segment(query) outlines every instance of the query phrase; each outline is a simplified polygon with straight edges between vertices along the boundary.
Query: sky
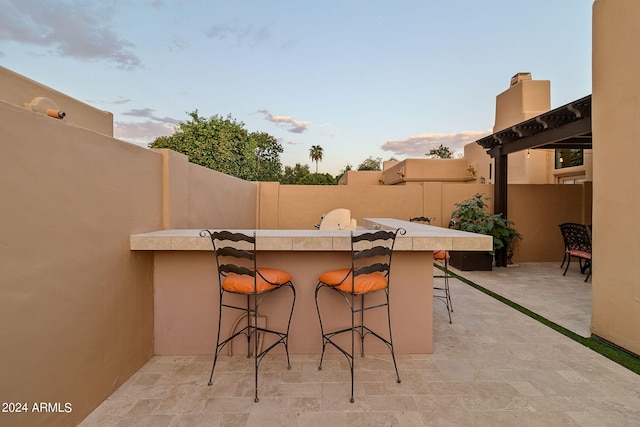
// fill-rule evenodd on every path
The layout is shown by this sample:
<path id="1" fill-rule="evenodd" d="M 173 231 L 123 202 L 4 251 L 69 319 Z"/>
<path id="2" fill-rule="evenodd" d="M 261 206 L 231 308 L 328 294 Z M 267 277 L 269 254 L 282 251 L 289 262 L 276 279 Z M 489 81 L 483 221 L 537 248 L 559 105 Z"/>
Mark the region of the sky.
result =
<path id="1" fill-rule="evenodd" d="M 591 94 L 591 0 L 320 0 L 0 0 L 0 65 L 79 100 L 114 115 L 114 137 L 144 147 L 158 136 L 168 135 L 195 110 L 202 117 L 231 116 L 251 132 L 265 132 L 275 137 L 285 149 L 281 156 L 283 165 L 307 164 L 316 171 L 308 152 L 314 144 L 324 149 L 318 172 L 336 175 L 348 165 L 355 168 L 369 157 L 385 159 L 423 158 L 431 149 L 443 145 L 460 154 L 464 145 L 491 133 L 495 119 L 495 96 L 508 89 L 511 77 L 519 72 L 530 72 L 533 79 L 551 81 L 551 109 Z"/>

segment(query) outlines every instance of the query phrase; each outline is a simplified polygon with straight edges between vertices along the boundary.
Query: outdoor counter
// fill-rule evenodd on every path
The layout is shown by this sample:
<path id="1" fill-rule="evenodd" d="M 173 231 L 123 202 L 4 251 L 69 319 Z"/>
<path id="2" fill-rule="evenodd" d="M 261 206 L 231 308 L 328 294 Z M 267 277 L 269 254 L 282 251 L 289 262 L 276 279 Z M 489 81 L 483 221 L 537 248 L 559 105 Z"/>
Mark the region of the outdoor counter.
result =
<path id="1" fill-rule="evenodd" d="M 131 236 L 131 251 L 154 251 L 154 353 L 160 355 L 212 354 L 214 350 L 219 296 L 215 260 L 210 238 L 200 236 L 200 229 L 188 230 L 160 230 Z M 492 249 L 492 237 L 387 218 L 363 219 L 361 228 L 374 229 L 389 229 L 404 228 L 408 233 L 397 238 L 393 258 L 390 285 L 391 313 L 395 348 L 398 353 L 432 353 L 433 266 L 432 253 L 436 250 L 470 250 L 487 251 Z M 267 266 L 286 270 L 292 274 L 297 297 L 290 332 L 290 353 L 295 354 L 319 354 L 321 349 L 320 329 L 314 299 L 314 293 L 318 276 L 326 270 L 348 267 L 350 260 L 350 232 L 345 230 L 255 230 L 259 266 Z M 268 326 L 281 327 L 287 323 L 282 308 L 290 303 L 290 292 L 277 292 L 262 302 L 260 315 L 266 317 Z M 329 324 L 343 324 L 349 317 L 345 302 L 332 293 L 323 293 L 322 308 L 329 307 Z M 233 328 L 237 314 L 229 312 L 223 318 L 222 333 L 226 334 Z M 386 348 L 376 340 L 367 341 L 367 353 L 387 352 Z M 385 330 L 385 318 L 373 312 L 368 317 L 375 327 Z M 247 351 L 244 343 L 233 351 Z M 229 230 L 250 233 L 254 230 Z"/>

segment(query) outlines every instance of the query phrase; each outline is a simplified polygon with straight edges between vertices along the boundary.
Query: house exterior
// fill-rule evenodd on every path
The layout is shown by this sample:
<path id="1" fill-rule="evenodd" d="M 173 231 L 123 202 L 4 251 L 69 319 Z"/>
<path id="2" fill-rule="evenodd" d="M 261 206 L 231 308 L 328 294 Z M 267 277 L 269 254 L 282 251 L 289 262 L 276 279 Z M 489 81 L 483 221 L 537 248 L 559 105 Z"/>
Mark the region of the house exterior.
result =
<path id="1" fill-rule="evenodd" d="M 391 185 L 413 185 L 423 182 L 450 182 L 484 184 L 493 184 L 495 180 L 495 163 L 482 146 L 475 142 L 465 145 L 463 158 L 452 159 L 411 158 L 400 161 L 384 162 L 382 171 L 348 171 L 340 181 L 340 185 L 359 185 L 368 184 Z M 593 181 L 593 157 L 591 149 L 534 149 L 509 154 L 508 184 L 573 184 Z M 533 118 L 550 110 L 550 80 L 533 80 L 530 73 L 521 72 L 512 76 L 508 89 L 496 96 L 496 111 L 493 132 L 497 132 L 524 121 Z"/>
<path id="2" fill-rule="evenodd" d="M 355 219 L 370 216 L 406 218 L 423 215 L 447 219 L 454 203 L 478 192 L 491 193 L 493 178 L 481 146 L 470 144 L 463 161 L 453 161 L 454 167 L 425 168 L 409 160 L 390 165 L 378 175 L 371 174 L 362 185 L 302 187 L 244 181 L 189 163 L 183 155 L 167 150 L 149 150 L 113 139 L 113 116 L 0 66 L 0 219 L 0 297 L 4 308 L 0 312 L 0 358 L 3 362 L 0 394 L 17 401 L 72 402 L 71 412 L 30 414 L 29 425 L 76 425 L 153 356 L 153 254 L 130 252 L 130 235 L 170 228 L 311 228 L 321 214 L 335 207 L 350 208 Z M 640 232 L 633 221 L 640 216 L 640 205 L 636 197 L 640 182 L 635 163 L 640 156 L 640 57 L 635 45 L 640 36 L 640 3 L 635 0 L 596 0 L 593 5 L 593 151 L 583 154 L 583 165 L 556 169 L 556 152 L 520 153 L 511 162 L 510 214 L 528 241 L 522 260 L 562 260 L 561 236 L 550 231 L 560 220 L 593 223 L 592 333 L 633 353 L 640 354 L 640 281 L 634 268 L 640 255 Z M 549 109 L 546 84 L 521 75 L 497 98 L 495 130 Z M 526 98 L 527 109 L 505 113 Z M 5 418 L 7 425 L 22 425 L 24 418 Z M 66 112 L 63 119 L 46 111 Z M 432 174 L 422 181 L 411 180 L 416 177 Z M 572 181 L 580 185 L 554 185 Z"/>

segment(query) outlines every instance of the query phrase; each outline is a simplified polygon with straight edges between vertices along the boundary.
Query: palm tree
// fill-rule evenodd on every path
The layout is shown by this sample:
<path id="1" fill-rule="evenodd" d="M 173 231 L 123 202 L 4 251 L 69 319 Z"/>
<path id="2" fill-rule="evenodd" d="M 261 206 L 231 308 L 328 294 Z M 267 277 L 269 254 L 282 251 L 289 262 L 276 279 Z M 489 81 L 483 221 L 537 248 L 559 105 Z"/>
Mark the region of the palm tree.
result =
<path id="1" fill-rule="evenodd" d="M 323 148 L 318 145 L 314 145 L 310 148 L 309 152 L 311 160 L 316 162 L 316 173 L 318 173 L 318 162 L 322 160 L 323 156 Z"/>

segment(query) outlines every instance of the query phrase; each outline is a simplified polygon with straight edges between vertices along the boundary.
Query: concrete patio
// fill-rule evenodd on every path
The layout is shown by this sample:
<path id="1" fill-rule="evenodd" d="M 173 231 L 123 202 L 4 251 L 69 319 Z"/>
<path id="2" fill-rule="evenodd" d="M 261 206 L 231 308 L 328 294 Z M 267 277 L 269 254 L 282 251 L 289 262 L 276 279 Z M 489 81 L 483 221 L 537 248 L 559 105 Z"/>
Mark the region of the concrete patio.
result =
<path id="1" fill-rule="evenodd" d="M 332 355 L 321 372 L 317 370 L 318 355 L 292 356 L 292 370 L 288 371 L 283 356 L 268 356 L 262 364 L 260 374 L 260 403 L 253 403 L 252 364 L 243 356 L 224 357 L 216 371 L 213 387 L 206 386 L 212 362 L 210 356 L 156 356 L 97 408 L 81 425 L 88 426 L 458 426 L 640 426 L 640 377 L 576 342 L 458 280 L 452 280 L 453 323 L 449 324 L 444 304 L 434 304 L 434 354 L 399 355 L 401 385 L 395 382 L 390 357 L 373 355 L 356 361 L 356 403 L 349 404 L 348 365 L 342 356 Z M 464 277 L 530 309 L 556 323 L 584 336 L 589 334 L 591 286 L 573 265 L 565 278 L 557 263 L 532 263 L 486 272 L 458 272 Z"/>

